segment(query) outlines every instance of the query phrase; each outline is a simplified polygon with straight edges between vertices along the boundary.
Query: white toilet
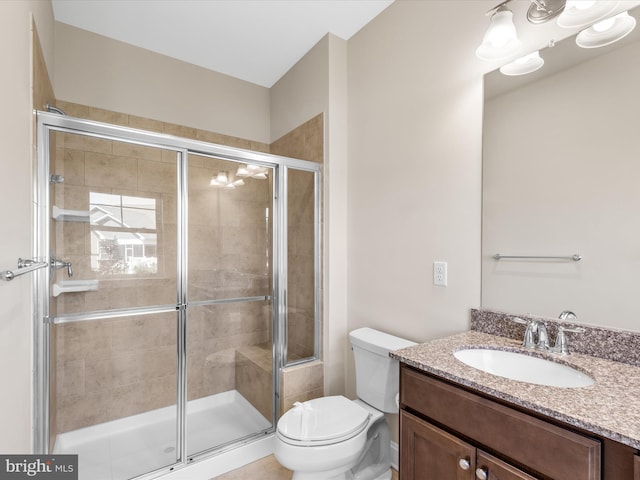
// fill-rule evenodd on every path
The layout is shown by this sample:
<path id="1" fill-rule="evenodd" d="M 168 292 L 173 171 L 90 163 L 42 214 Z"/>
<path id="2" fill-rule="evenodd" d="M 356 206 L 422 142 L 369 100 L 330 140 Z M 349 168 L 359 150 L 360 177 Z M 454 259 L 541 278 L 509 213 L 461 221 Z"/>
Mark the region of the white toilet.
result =
<path id="1" fill-rule="evenodd" d="M 285 467 L 293 471 L 293 480 L 391 480 L 390 459 L 390 431 L 383 412 L 398 413 L 397 395 L 399 387 L 399 363 L 387 355 L 390 351 L 410 346 L 416 343 L 369 328 L 361 328 L 350 332 L 349 339 L 354 353 L 356 372 L 356 390 L 359 398 L 353 401 L 341 396 L 324 397 L 297 404 L 280 418 L 276 431 L 275 457 Z"/>

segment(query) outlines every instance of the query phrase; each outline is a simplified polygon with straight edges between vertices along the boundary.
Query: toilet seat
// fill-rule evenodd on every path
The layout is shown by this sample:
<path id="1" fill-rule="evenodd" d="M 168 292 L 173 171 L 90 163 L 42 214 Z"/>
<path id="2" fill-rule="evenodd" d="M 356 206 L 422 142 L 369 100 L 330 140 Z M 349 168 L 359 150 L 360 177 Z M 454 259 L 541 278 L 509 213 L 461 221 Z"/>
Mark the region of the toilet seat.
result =
<path id="1" fill-rule="evenodd" d="M 292 445 L 306 446 L 329 445 L 345 441 L 359 434 L 367 427 L 371 413 L 356 403 L 342 396 L 331 396 L 314 399 L 303 403 L 297 403 L 295 407 L 284 414 L 278 422 L 277 431 L 278 436 L 285 442 Z"/>

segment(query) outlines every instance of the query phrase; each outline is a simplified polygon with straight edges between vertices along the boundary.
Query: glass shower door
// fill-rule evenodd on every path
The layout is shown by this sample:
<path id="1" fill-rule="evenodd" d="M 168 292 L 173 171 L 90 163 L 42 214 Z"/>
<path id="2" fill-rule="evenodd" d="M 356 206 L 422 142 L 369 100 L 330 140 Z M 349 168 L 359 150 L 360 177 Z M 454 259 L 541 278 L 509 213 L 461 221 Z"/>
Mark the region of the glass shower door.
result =
<path id="1" fill-rule="evenodd" d="M 188 209 L 188 262 L 187 359 L 188 396 L 187 411 L 187 451 L 190 456 L 251 436 L 268 429 L 273 425 L 273 401 L 272 282 L 272 229 L 273 177 L 271 168 L 243 164 L 211 156 L 189 154 Z"/>
<path id="2" fill-rule="evenodd" d="M 50 389 L 49 417 L 50 447 L 54 453 L 78 454 L 81 480 L 112 480 L 129 478 L 173 464 L 177 461 L 177 356 L 179 315 L 176 311 L 178 217 L 177 212 L 178 154 L 173 151 L 76 133 L 52 131 L 50 142 L 50 236 L 51 268 L 49 309 L 50 325 Z"/>

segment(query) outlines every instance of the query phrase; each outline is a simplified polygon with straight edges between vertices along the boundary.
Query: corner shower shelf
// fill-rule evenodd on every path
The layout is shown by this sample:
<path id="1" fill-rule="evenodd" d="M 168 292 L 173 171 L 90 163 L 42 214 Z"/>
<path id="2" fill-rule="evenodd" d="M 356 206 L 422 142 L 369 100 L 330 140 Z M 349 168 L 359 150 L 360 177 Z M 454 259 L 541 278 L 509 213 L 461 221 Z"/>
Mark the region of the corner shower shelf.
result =
<path id="1" fill-rule="evenodd" d="M 68 280 L 54 283 L 52 289 L 52 293 L 54 297 L 56 297 L 63 293 L 94 291 L 98 290 L 98 280 Z"/>
<path id="2" fill-rule="evenodd" d="M 90 212 L 87 210 L 78 210 L 62 209 L 56 206 L 53 206 L 52 211 L 52 218 L 58 221 L 83 222 L 90 222 Z"/>

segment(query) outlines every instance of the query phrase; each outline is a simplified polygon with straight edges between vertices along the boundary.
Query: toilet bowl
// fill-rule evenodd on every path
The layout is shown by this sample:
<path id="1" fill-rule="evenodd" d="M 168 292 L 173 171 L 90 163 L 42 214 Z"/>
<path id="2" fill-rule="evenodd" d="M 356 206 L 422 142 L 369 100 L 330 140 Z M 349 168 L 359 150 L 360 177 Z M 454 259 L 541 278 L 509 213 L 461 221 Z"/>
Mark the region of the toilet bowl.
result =
<path id="1" fill-rule="evenodd" d="M 390 431 L 383 412 L 398 413 L 396 398 L 398 387 L 398 362 L 388 356 L 389 351 L 413 345 L 410 341 L 368 328 L 361 328 L 350 333 L 349 338 L 353 348 L 356 361 L 356 382 L 357 400 L 350 400 L 342 396 L 323 397 L 296 404 L 280 418 L 277 427 L 274 455 L 283 466 L 293 471 L 293 480 L 391 480 L 390 443 Z"/>

